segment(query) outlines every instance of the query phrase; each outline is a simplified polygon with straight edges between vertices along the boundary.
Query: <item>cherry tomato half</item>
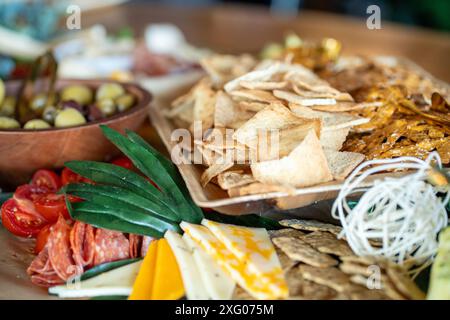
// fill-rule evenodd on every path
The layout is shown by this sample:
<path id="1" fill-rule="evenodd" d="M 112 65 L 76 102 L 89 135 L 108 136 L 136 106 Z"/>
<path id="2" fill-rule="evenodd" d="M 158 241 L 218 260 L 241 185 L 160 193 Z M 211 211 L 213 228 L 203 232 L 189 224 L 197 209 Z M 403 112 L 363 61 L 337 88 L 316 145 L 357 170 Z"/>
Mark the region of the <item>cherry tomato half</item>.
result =
<path id="1" fill-rule="evenodd" d="M 89 179 L 85 178 L 69 169 L 70 168 L 64 168 L 62 171 L 61 175 L 62 185 L 64 186 L 71 183 L 91 183 L 91 181 Z"/>
<path id="2" fill-rule="evenodd" d="M 37 213 L 33 201 L 43 195 L 48 193 L 50 191 L 46 187 L 42 187 L 30 185 L 31 184 L 25 184 L 27 185 L 22 185 L 18 187 L 14 193 L 13 197 L 16 202 L 17 206 L 23 211 L 29 213 L 37 215 Z"/>
<path id="3" fill-rule="evenodd" d="M 46 187 L 49 191 L 54 192 L 58 191 L 61 186 L 61 180 L 57 174 L 50 170 L 42 169 L 37 171 L 36 171 L 32 178 L 31 185 L 41 187 Z"/>
<path id="4" fill-rule="evenodd" d="M 47 242 L 50 231 L 51 225 L 46 225 L 41 229 L 37 235 L 36 240 L 36 242 L 34 250 L 35 254 L 39 254 L 45 246 Z"/>
<path id="5" fill-rule="evenodd" d="M 42 228 L 47 222 L 42 218 L 31 213 L 26 212 L 21 210 L 14 199 L 9 199 L 2 205 L 1 210 L 2 223 L 4 227 L 12 233 L 18 236 L 23 237 L 33 237 L 37 235 Z"/>
<path id="6" fill-rule="evenodd" d="M 34 204 L 36 209 L 48 222 L 52 223 L 56 222 L 59 216 L 62 215 L 66 219 L 71 219 L 67 209 L 64 195 L 49 193 L 50 194 L 43 195 L 35 200 L 34 199 Z"/>
<path id="7" fill-rule="evenodd" d="M 119 157 L 113 160 L 111 163 L 115 165 L 120 166 L 127 169 L 134 169 L 134 166 L 132 162 L 128 157 L 124 156 L 120 157 Z"/>

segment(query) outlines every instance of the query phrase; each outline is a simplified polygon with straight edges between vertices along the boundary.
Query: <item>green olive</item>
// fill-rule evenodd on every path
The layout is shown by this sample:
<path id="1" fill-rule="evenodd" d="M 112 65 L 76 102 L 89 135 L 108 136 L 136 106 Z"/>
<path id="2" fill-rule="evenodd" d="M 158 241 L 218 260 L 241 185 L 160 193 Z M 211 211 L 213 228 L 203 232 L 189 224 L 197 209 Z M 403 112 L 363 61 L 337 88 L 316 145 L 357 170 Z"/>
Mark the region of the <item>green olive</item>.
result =
<path id="1" fill-rule="evenodd" d="M 135 98 L 134 95 L 130 94 L 124 94 L 117 98 L 115 101 L 116 104 L 119 112 L 125 111 L 126 110 L 133 106 L 135 102 Z"/>
<path id="2" fill-rule="evenodd" d="M 20 128 L 20 125 L 18 121 L 12 118 L 8 117 L 0 116 L 0 129 L 11 129 Z"/>
<path id="3" fill-rule="evenodd" d="M 53 124 L 58 111 L 54 106 L 47 106 L 43 111 L 42 115 L 42 119 L 49 123 L 49 124 Z"/>
<path id="4" fill-rule="evenodd" d="M 96 100 L 98 101 L 106 99 L 111 99 L 113 100 L 122 95 L 126 92 L 122 85 L 115 83 L 105 83 L 100 86 L 97 90 L 96 96 Z"/>
<path id="5" fill-rule="evenodd" d="M 5 99 L 5 88 L 4 83 L 2 79 L 0 79 L 0 106 L 3 102 L 4 97 Z"/>
<path id="6" fill-rule="evenodd" d="M 113 100 L 111 99 L 104 99 L 102 100 L 97 101 L 96 105 L 100 111 L 101 111 L 104 116 L 110 116 L 117 112 L 117 108 Z"/>
<path id="7" fill-rule="evenodd" d="M 56 115 L 55 122 L 55 127 L 67 127 L 80 125 L 86 123 L 86 120 L 82 114 L 77 110 L 73 108 L 68 108 L 61 111 Z"/>
<path id="8" fill-rule="evenodd" d="M 29 108 L 34 111 L 37 115 L 42 115 L 44 109 L 47 103 L 47 95 L 43 93 L 39 93 L 41 94 L 38 94 L 32 98 L 29 104 Z M 56 100 L 56 98 L 53 94 L 49 99 L 49 105 L 54 105 Z"/>
<path id="9" fill-rule="evenodd" d="M 86 105 L 92 102 L 93 98 L 93 92 L 89 87 L 82 85 L 71 85 L 62 89 L 61 94 L 60 92 L 61 100 L 64 101 L 73 100 L 80 104 L 81 105 Z"/>
<path id="10" fill-rule="evenodd" d="M 16 98 L 13 96 L 6 96 L 3 101 L 3 102 L 0 106 L 0 116 L 5 116 L 9 117 L 14 116 L 15 112 Z"/>
<path id="11" fill-rule="evenodd" d="M 25 129 L 29 129 L 33 130 L 34 129 L 44 129 L 52 127 L 45 121 L 40 119 L 34 119 L 32 120 L 31 120 L 26 123 L 25 124 L 23 128 Z"/>

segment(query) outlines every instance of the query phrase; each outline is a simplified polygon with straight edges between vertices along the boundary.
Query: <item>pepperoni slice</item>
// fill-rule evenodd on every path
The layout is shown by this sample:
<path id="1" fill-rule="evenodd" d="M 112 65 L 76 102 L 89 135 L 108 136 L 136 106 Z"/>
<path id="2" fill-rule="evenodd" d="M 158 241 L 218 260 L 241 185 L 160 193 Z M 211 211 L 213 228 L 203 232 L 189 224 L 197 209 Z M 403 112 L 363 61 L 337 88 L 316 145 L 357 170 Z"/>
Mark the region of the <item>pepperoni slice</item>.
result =
<path id="1" fill-rule="evenodd" d="M 130 234 L 129 237 L 129 241 L 130 247 L 129 252 L 130 250 L 130 258 L 135 258 L 140 257 L 142 240 L 142 236 L 133 234 Z"/>
<path id="2" fill-rule="evenodd" d="M 141 248 L 141 257 L 145 257 L 151 242 L 155 239 L 149 236 L 143 236 Z"/>
<path id="3" fill-rule="evenodd" d="M 50 261 L 48 253 L 48 248 L 46 245 L 44 248 L 32 262 L 28 269 L 27 268 L 27 272 L 31 277 L 31 282 L 36 285 L 43 287 L 48 287 L 64 283 L 64 282 L 56 273 Z"/>
<path id="4" fill-rule="evenodd" d="M 95 248 L 94 265 L 130 258 L 130 247 L 129 240 L 120 232 L 102 229 L 97 229 L 95 235 Z"/>
<path id="5" fill-rule="evenodd" d="M 75 263 L 79 268 L 89 267 L 93 265 L 94 260 L 95 248 L 94 228 L 90 225 L 76 220 L 70 233 L 70 245 L 73 252 L 72 256 Z"/>
<path id="6" fill-rule="evenodd" d="M 72 251 L 70 245 L 70 235 L 71 227 L 66 222 L 64 218 L 60 216 L 57 222 L 51 228 L 47 243 L 49 259 L 56 273 L 62 280 L 66 280 L 70 277 L 83 271 L 76 266 L 72 256 Z"/>

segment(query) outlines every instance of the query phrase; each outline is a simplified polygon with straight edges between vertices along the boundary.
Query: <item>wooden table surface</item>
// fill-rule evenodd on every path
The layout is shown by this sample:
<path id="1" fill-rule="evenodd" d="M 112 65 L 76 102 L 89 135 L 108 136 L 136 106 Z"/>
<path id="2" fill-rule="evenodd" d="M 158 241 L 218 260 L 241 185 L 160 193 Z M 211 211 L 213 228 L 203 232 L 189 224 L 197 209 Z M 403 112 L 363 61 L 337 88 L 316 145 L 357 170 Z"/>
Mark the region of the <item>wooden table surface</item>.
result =
<path id="1" fill-rule="evenodd" d="M 323 37 L 332 37 L 342 41 L 345 54 L 370 54 L 393 55 L 406 57 L 412 60 L 442 80 L 450 82 L 450 34 L 435 32 L 426 29 L 414 28 L 382 21 L 382 30 L 368 30 L 365 19 L 351 18 L 339 15 L 310 11 L 303 11 L 294 16 L 273 15 L 266 7 L 234 5 L 207 7 L 169 7 L 152 4 L 130 3 L 119 6 L 96 10 L 82 15 L 82 26 L 87 26 L 98 23 L 104 24 L 109 30 L 114 31 L 124 26 L 131 26 L 138 36 L 142 34 L 146 25 L 150 23 L 167 22 L 176 24 L 184 33 L 189 42 L 197 46 L 208 47 L 219 52 L 230 53 L 237 53 L 246 52 L 257 53 L 268 41 L 280 41 L 288 31 L 293 31 L 307 39 L 319 39 Z"/>

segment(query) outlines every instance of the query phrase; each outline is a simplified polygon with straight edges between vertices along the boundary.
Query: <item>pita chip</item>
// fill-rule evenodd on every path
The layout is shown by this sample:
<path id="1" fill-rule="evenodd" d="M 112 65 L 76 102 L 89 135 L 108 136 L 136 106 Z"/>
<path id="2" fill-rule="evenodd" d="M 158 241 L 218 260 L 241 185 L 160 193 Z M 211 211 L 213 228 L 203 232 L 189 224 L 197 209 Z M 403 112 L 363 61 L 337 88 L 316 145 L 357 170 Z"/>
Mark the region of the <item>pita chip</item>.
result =
<path id="1" fill-rule="evenodd" d="M 329 181 L 334 179 L 328 166 L 327 160 L 319 140 L 314 130 L 311 130 L 300 144 L 287 156 L 278 160 L 273 160 L 254 163 L 251 164 L 251 169 L 254 176 L 258 181 L 268 184 L 276 184 L 287 185 L 295 187 L 305 187 Z"/>
<path id="2" fill-rule="evenodd" d="M 339 180 L 345 179 L 365 158 L 363 154 L 351 152 L 342 152 L 331 150 L 326 149 L 324 152 L 332 175 L 334 179 Z"/>
<path id="3" fill-rule="evenodd" d="M 332 105 L 336 104 L 336 100 L 333 98 L 308 98 L 302 97 L 297 94 L 288 91 L 278 90 L 274 90 L 273 95 L 278 98 L 285 100 L 291 103 L 295 103 L 304 106 L 327 105 Z"/>
<path id="4" fill-rule="evenodd" d="M 217 180 L 219 185 L 222 189 L 227 190 L 233 188 L 240 187 L 255 182 L 255 180 L 252 175 L 241 170 L 238 170 L 234 171 L 228 171 L 221 173 L 217 176 Z"/>

